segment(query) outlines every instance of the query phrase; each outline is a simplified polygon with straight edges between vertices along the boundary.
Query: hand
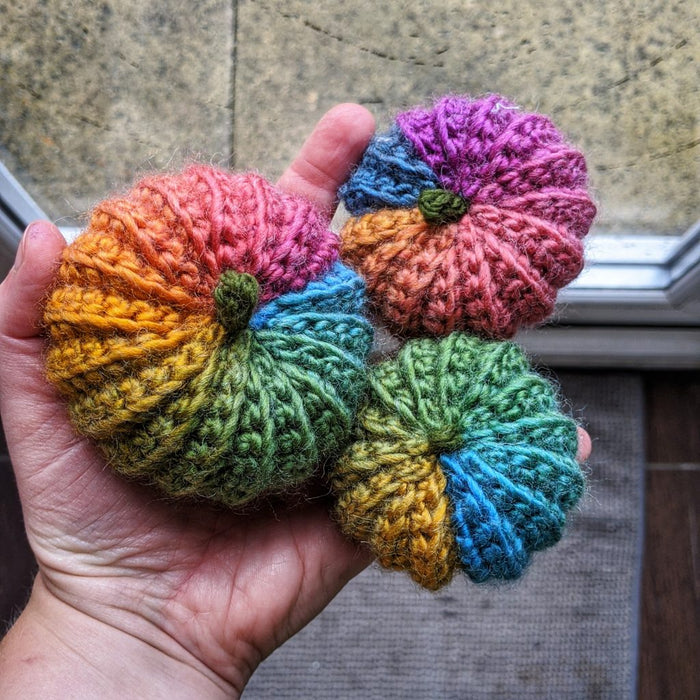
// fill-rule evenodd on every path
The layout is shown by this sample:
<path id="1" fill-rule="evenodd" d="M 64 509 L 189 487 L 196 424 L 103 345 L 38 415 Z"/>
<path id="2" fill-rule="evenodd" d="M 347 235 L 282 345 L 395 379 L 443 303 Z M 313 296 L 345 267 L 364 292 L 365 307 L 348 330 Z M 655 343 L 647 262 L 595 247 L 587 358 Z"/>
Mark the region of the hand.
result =
<path id="1" fill-rule="evenodd" d="M 42 221 L 29 227 L 22 241 L 15 265 L 0 288 L 0 405 L 23 508 L 28 536 L 40 568 L 29 605 L 0 648 L 0 697 L 69 694 L 108 697 L 201 697 L 238 695 L 258 663 L 321 611 L 348 580 L 369 564 L 369 555 L 340 536 L 321 503 L 239 516 L 203 507 L 184 507 L 162 502 L 153 492 L 116 477 L 90 443 L 73 434 L 63 402 L 43 378 L 42 341 L 39 332 L 41 302 L 65 243 L 55 226 Z M 356 105 L 340 105 L 326 114 L 278 184 L 284 190 L 304 196 L 331 212 L 338 188 L 363 151 L 375 127 L 370 113 Z"/>
<path id="2" fill-rule="evenodd" d="M 90 443 L 77 437 L 68 423 L 65 406 L 43 377 L 42 342 L 39 332 L 41 302 L 65 244 L 56 227 L 41 221 L 29 227 L 22 241 L 15 265 L 0 288 L 0 406 L 23 507 L 28 537 L 40 568 L 28 607 L 0 646 L 0 696 L 4 698 L 69 696 L 92 697 L 209 697 L 239 695 L 257 664 L 323 609 L 346 582 L 369 564 L 369 555 L 340 536 L 320 502 L 272 512 L 271 508 L 242 516 L 202 507 L 185 507 L 163 502 L 151 491 L 116 477 Z M 331 212 L 338 188 L 368 143 L 374 127 L 372 116 L 358 105 L 340 105 L 324 117 L 278 184 L 283 189 L 306 197 Z M 582 431 L 578 456 L 584 461 L 590 452 L 590 438 Z"/>

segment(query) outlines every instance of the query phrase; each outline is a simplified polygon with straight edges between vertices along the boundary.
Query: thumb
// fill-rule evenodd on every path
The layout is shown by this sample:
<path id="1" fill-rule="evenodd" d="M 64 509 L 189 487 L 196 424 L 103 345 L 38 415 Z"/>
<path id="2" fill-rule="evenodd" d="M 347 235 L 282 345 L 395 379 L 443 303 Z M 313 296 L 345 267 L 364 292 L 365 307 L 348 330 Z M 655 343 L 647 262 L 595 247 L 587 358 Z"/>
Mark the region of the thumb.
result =
<path id="1" fill-rule="evenodd" d="M 0 410 L 6 420 L 5 429 L 9 444 L 13 439 L 14 421 L 8 420 L 11 415 L 28 414 L 37 420 L 47 420 L 39 408 L 55 396 L 44 380 L 42 353 L 43 342 L 40 335 L 42 302 L 53 277 L 65 241 L 56 227 L 47 222 L 35 222 L 28 227 L 20 243 L 14 265 L 0 286 Z M 21 428 L 29 433 L 29 421 L 23 419 Z"/>
<path id="2" fill-rule="evenodd" d="M 14 265 L 0 287 L 0 338 L 4 344 L 6 340 L 22 340 L 39 335 L 41 316 L 41 303 L 52 280 L 61 252 L 66 244 L 59 230 L 49 222 L 39 221 L 31 224 L 25 232 L 18 249 Z"/>

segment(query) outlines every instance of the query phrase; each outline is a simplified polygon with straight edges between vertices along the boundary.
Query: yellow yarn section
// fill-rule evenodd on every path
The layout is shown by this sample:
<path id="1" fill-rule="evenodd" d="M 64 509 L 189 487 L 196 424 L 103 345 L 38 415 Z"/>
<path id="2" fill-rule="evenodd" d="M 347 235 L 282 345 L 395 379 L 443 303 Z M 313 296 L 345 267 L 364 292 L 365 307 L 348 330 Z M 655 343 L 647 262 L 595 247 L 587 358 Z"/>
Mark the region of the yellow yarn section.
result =
<path id="1" fill-rule="evenodd" d="M 418 584 L 430 590 L 437 590 L 449 582 L 457 568 L 457 548 L 450 522 L 450 504 L 445 492 L 446 481 L 436 456 L 427 442 L 418 440 L 405 431 L 398 421 L 389 421 L 370 410 L 361 415 L 362 425 L 373 424 L 371 432 L 376 436 L 378 430 L 387 434 L 387 442 L 361 440 L 352 444 L 334 468 L 332 485 L 339 498 L 335 513 L 343 532 L 367 544 L 383 567 L 407 571 Z"/>
<path id="2" fill-rule="evenodd" d="M 222 342 L 224 335 L 223 327 L 204 317 L 199 325 L 193 322 L 162 337 L 147 333 L 138 353 L 123 339 L 115 340 L 86 336 L 83 342 L 78 338 L 65 341 L 61 347 L 52 347 L 46 358 L 47 376 L 59 389 L 69 401 L 69 409 L 73 423 L 80 432 L 95 439 L 107 438 L 121 431 L 132 431 L 132 422 L 141 422 L 144 415 L 154 410 L 173 393 L 182 391 L 184 384 L 200 374 L 207 363 L 214 347 Z M 159 360 L 158 366 L 149 364 L 157 353 Z M 71 364 L 65 362 L 68 355 Z"/>

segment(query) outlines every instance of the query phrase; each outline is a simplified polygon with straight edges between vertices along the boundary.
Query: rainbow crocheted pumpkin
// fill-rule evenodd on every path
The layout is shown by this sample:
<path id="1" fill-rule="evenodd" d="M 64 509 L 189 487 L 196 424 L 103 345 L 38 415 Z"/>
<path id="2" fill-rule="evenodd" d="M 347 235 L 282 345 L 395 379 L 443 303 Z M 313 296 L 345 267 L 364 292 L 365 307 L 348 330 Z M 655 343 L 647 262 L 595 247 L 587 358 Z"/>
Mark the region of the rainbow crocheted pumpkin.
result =
<path id="1" fill-rule="evenodd" d="M 399 115 L 390 130 L 373 138 L 358 168 L 340 192 L 351 217 L 342 231 L 342 259 L 364 276 L 371 305 L 395 332 L 405 335 L 443 335 L 454 330 L 471 330 L 491 338 L 510 338 L 521 327 L 540 323 L 552 313 L 558 289 L 577 277 L 583 265 L 583 240 L 597 211 L 587 191 L 587 172 L 583 155 L 569 144 L 546 116 L 525 113 L 500 95 L 482 98 L 444 97 L 430 109 L 416 108 Z"/>
<path id="2" fill-rule="evenodd" d="M 97 205 L 86 230 L 66 250 L 44 314 L 48 344 L 46 358 L 47 376 L 68 402 L 71 419 L 78 432 L 97 441 L 111 466 L 122 474 L 157 485 L 169 496 L 200 497 L 235 507 L 263 493 L 284 490 L 305 480 L 319 463 L 338 454 L 350 435 L 359 397 L 365 385 L 365 359 L 372 341 L 372 328 L 360 315 L 365 288 L 360 278 L 338 261 L 338 240 L 310 202 L 278 191 L 256 174 L 231 174 L 210 167 L 194 166 L 179 174 L 148 177 L 124 196 Z"/>
<path id="3" fill-rule="evenodd" d="M 368 545 L 384 567 L 407 571 L 418 584 L 433 591 L 448 583 L 458 570 L 476 582 L 518 578 L 534 553 L 559 541 L 567 512 L 581 497 L 585 481 L 576 458 L 578 438 L 576 424 L 560 412 L 552 385 L 531 370 L 522 352 L 512 343 L 483 340 L 457 331 L 442 339 L 415 339 L 408 342 L 394 359 L 384 361 L 371 369 L 369 398 L 359 413 L 355 439 L 332 470 L 331 482 L 338 502 L 334 513 L 345 534 Z"/>
<path id="4" fill-rule="evenodd" d="M 569 145 L 546 116 L 523 113 L 501 96 L 481 98 L 445 97 L 429 109 L 417 108 L 399 115 L 389 132 L 373 137 L 360 165 L 340 192 L 352 217 L 343 228 L 341 257 L 365 278 L 374 313 L 399 336 L 412 336 L 396 356 L 371 368 L 369 395 L 359 414 L 355 440 L 332 470 L 331 481 L 337 500 L 336 517 L 348 536 L 368 544 L 384 567 L 406 570 L 421 586 L 437 590 L 461 570 L 475 582 L 519 577 L 533 554 L 560 539 L 567 512 L 583 494 L 584 478 L 576 459 L 578 443 L 577 425 L 558 409 L 554 387 L 531 370 L 522 352 L 513 344 L 466 334 L 467 330 L 495 340 L 511 337 L 520 327 L 544 321 L 552 313 L 557 290 L 577 276 L 583 264 L 583 240 L 596 212 L 587 190 L 584 156 Z"/>

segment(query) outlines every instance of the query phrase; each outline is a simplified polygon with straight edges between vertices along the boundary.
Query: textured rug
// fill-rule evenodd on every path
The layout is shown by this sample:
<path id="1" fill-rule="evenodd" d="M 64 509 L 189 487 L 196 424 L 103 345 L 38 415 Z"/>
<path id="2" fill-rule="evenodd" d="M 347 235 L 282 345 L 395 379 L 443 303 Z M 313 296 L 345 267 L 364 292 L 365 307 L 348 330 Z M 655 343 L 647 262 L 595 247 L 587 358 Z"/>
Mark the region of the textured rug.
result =
<path id="1" fill-rule="evenodd" d="M 537 555 L 525 577 L 514 584 L 477 586 L 461 578 L 436 595 L 418 590 L 405 575 L 370 568 L 349 584 L 319 617 L 275 653 L 257 671 L 244 694 L 244 700 L 283 698 L 391 700 L 510 698 L 566 699 L 631 698 L 635 695 L 637 622 L 643 503 L 643 401 L 641 380 L 634 374 L 559 374 L 559 381 L 575 415 L 580 416 L 594 440 L 594 452 L 589 464 L 589 490 L 559 546 Z"/>

